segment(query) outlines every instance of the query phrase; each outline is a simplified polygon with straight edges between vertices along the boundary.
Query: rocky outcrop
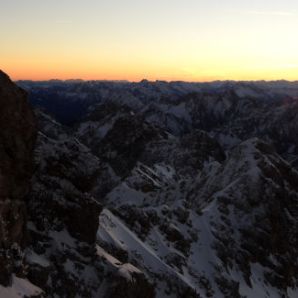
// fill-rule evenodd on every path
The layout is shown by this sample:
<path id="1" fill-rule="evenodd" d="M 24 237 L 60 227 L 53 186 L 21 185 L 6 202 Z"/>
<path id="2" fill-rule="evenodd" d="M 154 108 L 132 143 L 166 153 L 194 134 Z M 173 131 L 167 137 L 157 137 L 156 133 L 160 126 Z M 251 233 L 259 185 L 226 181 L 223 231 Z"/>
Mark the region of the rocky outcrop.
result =
<path id="1" fill-rule="evenodd" d="M 258 139 L 254 138 L 242 143 L 232 151 L 228 160 L 213 173 L 202 179 L 201 185 L 196 184 L 191 191 L 194 205 L 204 206 L 210 199 L 218 208 L 211 213 L 214 217 L 211 224 L 213 228 L 212 232 L 215 238 L 214 247 L 217 254 L 222 263 L 220 275 L 225 276 L 225 271 L 232 267 L 236 268 L 243 273 L 244 278 L 249 287 L 253 287 L 252 276 L 256 264 L 264 270 L 264 280 L 283 293 L 287 292 L 288 287 L 298 287 L 296 278 L 298 270 L 297 259 L 298 255 L 297 246 L 297 233 L 298 191 L 298 173 L 274 151 L 272 147 Z"/>
<path id="2" fill-rule="evenodd" d="M 154 298 L 154 288 L 143 273 L 128 263 L 119 265 L 120 261 L 109 263 L 110 259 L 115 259 L 115 250 L 112 255 L 105 258 L 108 254 L 96 244 L 96 233 L 98 229 L 98 219 L 102 209 L 101 201 L 105 193 L 113 186 L 115 178 L 112 168 L 97 157 L 84 145 L 79 141 L 64 127 L 42 112 L 36 111 L 40 130 L 35 153 L 36 170 L 33 177 L 33 185 L 28 204 L 28 226 L 31 236 L 31 241 L 27 247 L 26 262 L 28 266 L 28 279 L 43 290 L 47 297 L 117 297 L 121 296 L 134 298 L 140 296 L 142 292 L 146 292 L 143 297 Z"/>
<path id="3" fill-rule="evenodd" d="M 28 208 L 28 228 L 30 232 L 31 240 L 27 248 L 26 262 L 29 268 L 28 279 L 44 290 L 47 295 L 57 295 L 61 297 L 73 297 L 80 292 L 82 296 L 90 297 L 92 289 L 99 284 L 95 267 L 92 263 L 95 256 L 95 240 L 101 206 L 91 194 L 94 187 L 104 171 L 99 160 L 83 145 L 67 133 L 64 127 L 43 113 L 36 111 L 40 131 L 38 135 L 35 156 L 36 169 L 33 178 L 32 190 L 29 195 Z M 79 277 L 85 267 L 89 270 L 94 271 L 94 278 L 89 282 L 81 280 L 77 287 Z"/>
<path id="4" fill-rule="evenodd" d="M 118 119 L 117 120 L 99 145 L 97 154 L 102 157 L 105 161 L 109 162 L 117 175 L 124 177 L 130 173 L 144 150 L 145 150 L 146 144 L 155 139 L 158 140 L 160 137 L 160 131 L 147 123 L 141 118 L 133 115 L 129 115 Z"/>
<path id="5" fill-rule="evenodd" d="M 26 209 L 24 199 L 30 188 L 30 180 L 33 170 L 33 149 L 35 142 L 37 128 L 34 115 L 26 99 L 26 92 L 18 87 L 11 81 L 7 75 L 0 71 L 0 284 L 4 285 L 8 285 L 15 265 L 15 261 L 20 257 L 20 248 L 24 245 L 25 237 Z"/>

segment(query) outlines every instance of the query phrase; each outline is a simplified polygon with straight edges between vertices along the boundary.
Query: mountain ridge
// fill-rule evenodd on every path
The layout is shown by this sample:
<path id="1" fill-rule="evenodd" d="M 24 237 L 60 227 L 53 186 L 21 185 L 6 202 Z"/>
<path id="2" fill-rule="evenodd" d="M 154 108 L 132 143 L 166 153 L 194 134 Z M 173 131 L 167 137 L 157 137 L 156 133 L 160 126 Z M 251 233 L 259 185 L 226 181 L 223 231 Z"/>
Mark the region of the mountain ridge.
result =
<path id="1" fill-rule="evenodd" d="M 31 288 L 38 289 L 41 297 L 140 297 L 153 298 L 174 297 L 296 298 L 298 285 L 298 208 L 297 135 L 298 127 L 296 89 L 267 86 L 231 83 L 206 89 L 186 84 L 143 81 L 139 83 L 89 82 L 60 82 L 55 85 L 25 83 L 38 121 L 38 133 L 34 156 L 35 169 L 26 202 L 28 232 L 30 236 L 23 253 L 22 265 L 28 269 L 23 275 L 13 277 L 13 283 L 0 287 L 0 291 L 13 291 L 17 283 L 30 282 Z"/>

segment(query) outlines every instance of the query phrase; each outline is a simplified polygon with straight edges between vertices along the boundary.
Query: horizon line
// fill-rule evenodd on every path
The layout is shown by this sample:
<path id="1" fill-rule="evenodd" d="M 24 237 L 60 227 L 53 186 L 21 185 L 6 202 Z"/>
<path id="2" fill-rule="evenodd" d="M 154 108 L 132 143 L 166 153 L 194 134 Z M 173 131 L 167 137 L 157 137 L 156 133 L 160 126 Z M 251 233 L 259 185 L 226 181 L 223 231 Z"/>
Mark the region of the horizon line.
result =
<path id="1" fill-rule="evenodd" d="M 201 80 L 196 81 L 178 80 L 168 80 L 158 79 L 154 80 L 146 79 L 137 80 L 117 79 L 86 79 L 76 78 L 62 79 L 55 78 L 51 79 L 43 79 L 39 80 L 31 79 L 19 79 L 13 80 L 11 81 L 18 82 L 53 82 L 55 81 L 60 82 L 69 82 L 71 81 L 76 82 L 74 81 L 81 82 L 108 82 L 139 83 L 144 82 L 155 83 L 159 82 L 170 83 L 175 83 L 179 82 L 186 83 L 205 83 L 228 82 L 240 82 L 238 83 L 244 82 L 242 83 L 249 82 L 279 82 L 298 83 L 298 78 L 297 80 L 277 79 L 267 80 L 269 79 L 259 79 L 245 80 L 225 79 L 205 80 L 207 81 Z"/>

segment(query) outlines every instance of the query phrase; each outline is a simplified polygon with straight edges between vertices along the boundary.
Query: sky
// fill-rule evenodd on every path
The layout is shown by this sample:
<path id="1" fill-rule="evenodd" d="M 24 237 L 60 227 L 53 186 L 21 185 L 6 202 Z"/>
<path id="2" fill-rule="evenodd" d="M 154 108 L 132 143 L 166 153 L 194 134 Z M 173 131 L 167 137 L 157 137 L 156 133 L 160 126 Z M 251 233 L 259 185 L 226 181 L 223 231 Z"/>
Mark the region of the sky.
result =
<path id="1" fill-rule="evenodd" d="M 14 80 L 23 79 L 41 80 L 59 78 L 57 79 L 116 80 L 138 81 L 142 79 L 159 80 L 209 81 L 218 80 L 275 80 L 279 79 L 298 80 L 298 0 L 136 0 L 0 0 L 0 69 L 8 73 Z"/>

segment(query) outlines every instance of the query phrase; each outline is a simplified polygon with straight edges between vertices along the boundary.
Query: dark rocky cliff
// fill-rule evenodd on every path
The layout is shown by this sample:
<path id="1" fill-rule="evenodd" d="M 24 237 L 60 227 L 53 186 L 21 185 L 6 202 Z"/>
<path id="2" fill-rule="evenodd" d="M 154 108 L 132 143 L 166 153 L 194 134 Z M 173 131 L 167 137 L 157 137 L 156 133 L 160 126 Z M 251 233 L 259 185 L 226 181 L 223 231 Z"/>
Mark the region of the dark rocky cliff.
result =
<path id="1" fill-rule="evenodd" d="M 14 270 L 15 264 L 19 250 L 24 244 L 26 235 L 25 231 L 26 217 L 25 197 L 30 188 L 30 181 L 33 171 L 33 151 L 37 130 L 34 114 L 27 101 L 27 96 L 25 91 L 15 85 L 6 74 L 0 71 L 0 284 L 8 285 L 10 280 L 11 274 Z"/>

